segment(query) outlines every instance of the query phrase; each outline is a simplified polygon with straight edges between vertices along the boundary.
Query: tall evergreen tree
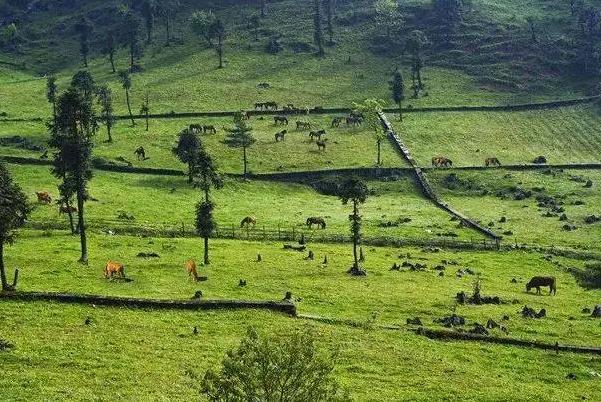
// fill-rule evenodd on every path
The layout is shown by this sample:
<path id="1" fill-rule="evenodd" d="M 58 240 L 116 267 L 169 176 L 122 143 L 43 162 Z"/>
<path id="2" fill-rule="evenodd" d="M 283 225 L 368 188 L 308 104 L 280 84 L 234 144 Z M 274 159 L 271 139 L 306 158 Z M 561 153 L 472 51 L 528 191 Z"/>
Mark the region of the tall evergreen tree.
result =
<path id="1" fill-rule="evenodd" d="M 334 39 L 334 29 L 333 22 L 335 7 L 335 0 L 324 0 L 324 6 L 326 13 L 326 20 L 327 22 L 326 29 L 329 36 L 329 45 L 331 46 L 335 44 Z"/>
<path id="2" fill-rule="evenodd" d="M 19 186 L 13 182 L 12 178 L 8 170 L 3 163 L 0 162 L 0 279 L 2 291 L 12 291 L 16 289 L 17 273 L 11 286 L 8 282 L 4 262 L 4 246 L 13 242 L 15 237 L 15 230 L 21 227 L 27 219 L 32 210 L 27 201 L 27 197 Z"/>
<path id="3" fill-rule="evenodd" d="M 57 94 L 58 90 L 56 82 L 56 78 L 53 74 L 47 77 L 46 92 L 46 96 L 48 101 L 52 106 L 53 120 L 53 124 L 56 125 L 56 116 L 57 112 L 56 110 Z"/>
<path id="4" fill-rule="evenodd" d="M 78 229 L 80 237 L 81 251 L 80 262 L 88 264 L 88 253 L 85 222 L 84 217 L 84 204 L 88 196 L 87 189 L 87 183 L 92 177 L 91 155 L 93 146 L 92 137 L 92 124 L 95 119 L 91 103 L 87 101 L 80 90 L 71 87 L 59 97 L 57 108 L 57 124 L 51 135 L 50 146 L 56 149 L 52 171 L 57 178 L 62 179 L 64 184 L 76 194 L 78 214 Z"/>
<path id="5" fill-rule="evenodd" d="M 424 86 L 422 81 L 421 70 L 423 67 L 423 50 L 429 43 L 428 39 L 425 34 L 425 33 L 419 30 L 413 30 L 410 34 L 407 40 L 406 49 L 411 56 L 411 66 L 413 86 L 416 95 Z"/>
<path id="6" fill-rule="evenodd" d="M 107 85 L 103 85 L 97 89 L 97 94 L 98 102 L 101 107 L 101 113 L 100 117 L 105 124 L 107 129 L 107 142 L 111 143 L 113 140 L 111 131 L 115 121 L 114 111 L 113 107 L 112 98 L 112 91 Z"/>
<path id="7" fill-rule="evenodd" d="M 141 6 L 141 12 L 144 18 L 145 25 L 147 38 L 146 39 L 147 44 L 150 44 L 152 41 L 152 37 L 158 6 L 156 0 L 144 0 Z"/>
<path id="8" fill-rule="evenodd" d="M 130 95 L 130 91 L 132 86 L 132 82 L 130 73 L 126 70 L 120 70 L 119 73 L 119 77 L 122 87 L 125 91 L 126 95 L 126 102 L 128 110 L 132 125 L 133 127 L 136 124 L 134 119 L 131 107 Z"/>
<path id="9" fill-rule="evenodd" d="M 172 29 L 172 21 L 178 10 L 181 4 L 179 0 L 160 0 L 157 4 L 158 8 L 156 13 L 161 16 L 164 22 L 165 26 L 165 30 L 166 40 L 165 45 L 169 47 L 171 43 Z"/>
<path id="10" fill-rule="evenodd" d="M 392 80 L 390 83 L 390 88 L 392 97 L 394 101 L 398 106 L 399 114 L 399 118 L 401 122 L 403 120 L 402 109 L 402 102 L 405 97 L 404 92 L 405 86 L 404 88 L 404 83 L 402 75 L 398 67 L 394 72 Z"/>
<path id="11" fill-rule="evenodd" d="M 252 127 L 248 126 L 247 122 L 244 118 L 242 113 L 237 113 L 234 117 L 234 127 L 231 129 L 227 129 L 228 133 L 225 140 L 225 143 L 232 148 L 242 148 L 243 152 L 243 174 L 245 178 L 248 174 L 248 166 L 247 149 L 253 145 L 256 141 L 256 139 L 252 134 Z"/>
<path id="12" fill-rule="evenodd" d="M 181 131 L 178 136 L 178 143 L 172 150 L 173 154 L 183 163 L 187 164 L 188 168 L 188 182 L 193 184 L 194 176 L 196 175 L 201 151 L 201 142 L 197 135 L 191 130 L 188 128 Z"/>
<path id="13" fill-rule="evenodd" d="M 210 192 L 211 188 L 218 189 L 222 187 L 222 182 L 212 159 L 206 150 L 201 146 L 198 154 L 197 169 L 198 185 L 204 193 L 204 199 L 197 204 L 196 213 L 196 226 L 197 232 L 204 240 L 204 265 L 210 264 L 209 253 L 209 239 L 213 233 L 217 226 L 213 215 L 215 205 L 210 198 Z"/>
<path id="14" fill-rule="evenodd" d="M 314 42 L 318 49 L 317 56 L 321 57 L 325 55 L 325 52 L 323 44 L 323 39 L 322 24 L 321 15 L 320 4 L 319 0 L 314 0 Z"/>
<path id="15" fill-rule="evenodd" d="M 115 58 L 116 48 L 117 47 L 114 35 L 111 31 L 107 35 L 105 46 L 103 49 L 103 53 L 108 56 L 112 71 L 112 73 L 115 73 L 116 71 L 114 59 Z"/>
<path id="16" fill-rule="evenodd" d="M 90 21 L 86 18 L 82 18 L 75 28 L 79 36 L 80 46 L 80 53 L 82 57 L 83 63 L 86 68 L 88 67 L 88 58 L 90 47 L 89 42 L 93 27 Z"/>
<path id="17" fill-rule="evenodd" d="M 359 213 L 359 204 L 363 204 L 368 198 L 369 191 L 365 183 L 360 178 L 349 178 L 342 183 L 339 189 L 339 197 L 344 205 L 347 205 L 350 201 L 353 206 L 353 211 L 349 218 L 351 225 L 351 235 L 353 243 L 353 252 L 354 264 L 348 272 L 353 275 L 358 276 L 362 276 L 366 274 L 364 270 L 359 265 L 359 257 L 357 251 L 358 246 L 361 240 L 361 217 Z"/>
<path id="18" fill-rule="evenodd" d="M 377 147 L 377 165 L 381 166 L 381 144 L 385 139 L 380 118 L 380 114 L 384 106 L 384 102 L 376 99 L 368 99 L 363 102 L 354 105 L 355 109 L 363 115 L 366 124 L 373 132 Z"/>
<path id="19" fill-rule="evenodd" d="M 144 96 L 142 105 L 139 113 L 145 117 L 145 122 L 146 126 L 145 131 L 149 132 L 149 120 L 150 110 L 149 97 L 149 93 L 147 90 Z"/>
<path id="20" fill-rule="evenodd" d="M 126 45 L 129 51 L 130 59 L 130 72 L 135 72 L 140 70 L 140 67 L 138 63 L 144 52 L 143 44 L 140 37 L 143 23 L 140 17 L 132 10 L 128 10 L 124 15 L 123 24 L 123 31 Z"/>

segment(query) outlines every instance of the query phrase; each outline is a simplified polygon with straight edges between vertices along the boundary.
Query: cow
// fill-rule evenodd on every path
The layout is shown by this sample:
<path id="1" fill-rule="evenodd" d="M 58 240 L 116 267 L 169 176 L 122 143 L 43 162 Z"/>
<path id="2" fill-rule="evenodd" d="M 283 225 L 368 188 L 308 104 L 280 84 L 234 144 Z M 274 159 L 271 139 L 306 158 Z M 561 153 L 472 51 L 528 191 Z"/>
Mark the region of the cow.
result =
<path id="1" fill-rule="evenodd" d="M 287 134 L 287 130 L 284 130 L 275 134 L 275 141 L 277 142 L 281 141 L 285 141 L 285 135 Z"/>
<path id="2" fill-rule="evenodd" d="M 345 118 L 338 116 L 340 117 L 335 117 L 332 121 L 331 126 L 332 128 L 337 127 L 339 127 L 342 122 L 344 119 Z"/>
<path id="3" fill-rule="evenodd" d="M 116 275 L 117 275 L 121 278 L 125 278 L 124 269 L 124 265 L 118 262 L 114 261 L 108 261 L 105 267 L 104 272 L 104 277 L 107 279 L 111 279 Z"/>
<path id="4" fill-rule="evenodd" d="M 493 166 L 501 166 L 501 164 L 498 158 L 494 157 L 490 157 L 485 160 L 485 165 L 486 167 Z"/>
<path id="5" fill-rule="evenodd" d="M 324 219 L 320 217 L 310 217 L 306 220 L 306 224 L 310 229 L 313 225 L 317 225 L 318 228 L 325 229 L 326 227 L 326 223 Z"/>
<path id="6" fill-rule="evenodd" d="M 185 262 L 184 266 L 188 274 L 188 278 L 196 282 L 200 281 L 199 280 L 199 276 L 198 275 L 196 262 L 193 260 L 189 260 Z"/>
<path id="7" fill-rule="evenodd" d="M 142 160 L 146 160 L 146 153 L 144 147 L 140 146 L 140 147 L 136 149 L 134 153 L 139 161 Z"/>
<path id="8" fill-rule="evenodd" d="M 278 108 L 278 104 L 275 102 L 271 101 L 269 102 L 265 102 L 264 105 L 265 109 L 270 109 L 277 110 Z"/>
<path id="9" fill-rule="evenodd" d="M 309 122 L 298 121 L 297 120 L 296 125 L 297 130 L 302 130 L 311 129 L 311 123 Z"/>
<path id="10" fill-rule="evenodd" d="M 439 156 L 432 158 L 432 166 L 437 167 L 451 167 L 453 166 L 453 162 L 449 159 L 445 157 Z"/>
<path id="11" fill-rule="evenodd" d="M 325 151 L 326 149 L 326 140 L 318 140 L 316 143 L 318 147 L 318 150 L 322 150 Z"/>
<path id="12" fill-rule="evenodd" d="M 534 276 L 526 285 L 526 291 L 529 292 L 533 288 L 537 289 L 536 293 L 539 294 L 541 293 L 541 287 L 549 286 L 549 294 L 556 294 L 556 277 L 546 277 Z"/>
<path id="13" fill-rule="evenodd" d="M 241 222 L 240 226 L 241 228 L 246 226 L 247 228 L 251 226 L 255 227 L 257 222 L 256 218 L 255 217 L 247 216 Z"/>
<path id="14" fill-rule="evenodd" d="M 47 204 L 53 203 L 52 202 L 52 198 L 49 193 L 45 191 L 40 191 L 42 192 L 37 192 L 35 193 L 37 197 L 38 203 Z"/>
<path id="15" fill-rule="evenodd" d="M 279 115 L 278 116 L 274 116 L 274 124 L 277 125 L 281 124 L 284 125 L 288 125 L 289 123 L 288 117 Z"/>
<path id="16" fill-rule="evenodd" d="M 203 133 L 205 133 L 205 134 L 210 132 L 214 134 L 218 133 L 214 125 L 204 125 L 203 128 Z"/>

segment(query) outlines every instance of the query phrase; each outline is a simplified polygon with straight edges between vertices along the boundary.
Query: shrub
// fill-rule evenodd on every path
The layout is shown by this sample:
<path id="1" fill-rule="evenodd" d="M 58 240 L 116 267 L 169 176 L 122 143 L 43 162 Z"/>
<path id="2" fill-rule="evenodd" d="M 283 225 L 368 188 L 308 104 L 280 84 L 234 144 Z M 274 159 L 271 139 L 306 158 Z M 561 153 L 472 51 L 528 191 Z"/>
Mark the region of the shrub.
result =
<path id="1" fill-rule="evenodd" d="M 315 342 L 315 335 L 309 332 L 299 333 L 283 338 L 261 338 L 254 329 L 250 328 L 238 348 L 229 351 L 223 361 L 219 373 L 208 369 L 202 382 L 202 393 L 212 401 L 338 401 L 350 400 L 349 396 L 340 390 L 338 385 L 331 375 L 335 365 L 332 356 L 326 356 L 318 352 Z"/>
<path id="2" fill-rule="evenodd" d="M 591 289 L 601 289 L 601 261 L 588 261 L 585 265 L 584 269 L 581 270 L 573 267 L 570 271 L 576 278 L 580 285 L 586 288 Z"/>

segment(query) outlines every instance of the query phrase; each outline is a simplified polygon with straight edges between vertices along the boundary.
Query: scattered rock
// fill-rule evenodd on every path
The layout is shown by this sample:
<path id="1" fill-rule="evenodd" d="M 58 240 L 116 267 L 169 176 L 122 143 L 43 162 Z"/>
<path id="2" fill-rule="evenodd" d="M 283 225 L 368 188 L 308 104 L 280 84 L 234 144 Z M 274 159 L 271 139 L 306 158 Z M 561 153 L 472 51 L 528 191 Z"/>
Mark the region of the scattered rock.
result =
<path id="1" fill-rule="evenodd" d="M 510 282 L 516 284 L 514 283 L 518 283 L 517 279 L 516 278 L 512 278 Z"/>
<path id="2" fill-rule="evenodd" d="M 596 223 L 601 222 L 601 216 L 591 215 L 585 217 L 584 222 L 587 224 L 592 224 Z"/>
<path id="3" fill-rule="evenodd" d="M 533 161 L 534 164 L 546 164 L 547 162 L 547 160 L 545 156 L 537 156 Z"/>
<path id="4" fill-rule="evenodd" d="M 202 295 L 202 291 L 198 290 L 198 292 L 197 290 L 192 298 L 193 299 L 198 299 L 202 298 L 203 294 Z"/>
<path id="5" fill-rule="evenodd" d="M 560 214 L 559 221 L 567 221 L 568 219 L 567 215 L 564 212 L 561 216 Z"/>
<path id="6" fill-rule="evenodd" d="M 507 321 L 511 318 L 507 315 L 504 315 L 502 318 L 502 320 Z"/>
<path id="7" fill-rule="evenodd" d="M 581 311 L 582 314 L 591 314 L 591 309 L 589 308 L 583 308 Z"/>
<path id="8" fill-rule="evenodd" d="M 597 318 L 601 318 L 601 305 L 596 305 L 591 314 L 592 317 Z"/>
<path id="9" fill-rule="evenodd" d="M 353 276 L 367 276 L 367 272 L 363 269 L 361 267 L 357 267 L 353 266 L 347 271 L 347 273 L 352 275 Z"/>
<path id="10" fill-rule="evenodd" d="M 287 291 L 283 300 L 286 301 L 287 301 L 291 302 L 292 300 L 292 292 L 288 291 Z"/>
<path id="11" fill-rule="evenodd" d="M 505 223 L 507 222 L 507 218 L 504 216 L 503 216 L 499 219 L 499 223 Z"/>
<path id="12" fill-rule="evenodd" d="M 474 328 L 468 331 L 468 333 L 479 335 L 488 335 L 489 333 L 487 329 L 483 326 L 477 323 L 475 325 L 474 323 Z"/>
<path id="13" fill-rule="evenodd" d="M 577 229 L 578 228 L 574 225 L 566 224 L 562 226 L 562 230 L 567 231 L 573 231 Z"/>
<path id="14" fill-rule="evenodd" d="M 454 314 L 453 315 L 441 318 L 442 319 L 436 319 L 435 322 L 439 323 L 446 327 L 450 327 L 461 326 L 465 325 L 465 318 Z"/>
<path id="15" fill-rule="evenodd" d="M 524 318 L 541 318 L 546 317 L 546 311 L 544 308 L 542 309 L 537 313 L 534 309 L 527 306 L 524 306 L 521 313 Z"/>
<path id="16" fill-rule="evenodd" d="M 584 188 L 592 188 L 593 186 L 593 184 L 592 180 L 587 180 L 584 186 Z"/>
<path id="17" fill-rule="evenodd" d="M 91 317 L 88 316 L 84 322 L 85 325 L 90 325 L 92 321 Z"/>
<path id="18" fill-rule="evenodd" d="M 197 327 L 195 326 L 194 325 L 193 331 L 193 335 L 198 335 L 199 333 L 199 331 Z"/>
<path id="19" fill-rule="evenodd" d="M 138 258 L 160 258 L 160 255 L 154 252 L 139 252 L 137 255 Z"/>
<path id="20" fill-rule="evenodd" d="M 247 285 L 247 281 L 245 280 L 240 279 L 239 282 L 238 286 L 241 287 L 245 287 Z"/>
<path id="21" fill-rule="evenodd" d="M 465 292 L 464 293 L 463 291 L 456 294 L 456 299 L 459 304 L 465 304 L 467 300 L 467 296 Z"/>
<path id="22" fill-rule="evenodd" d="M 13 349 L 14 347 L 14 345 L 3 339 L 0 339 L 0 352 L 5 351 L 9 351 Z"/>
<path id="23" fill-rule="evenodd" d="M 414 325 L 421 326 L 423 325 L 419 317 L 416 317 L 412 318 L 408 318 L 406 321 L 407 325 Z"/>
<path id="24" fill-rule="evenodd" d="M 262 258 L 261 254 L 258 254 L 257 257 L 257 262 L 262 262 Z"/>
<path id="25" fill-rule="evenodd" d="M 395 262 L 391 268 L 390 270 L 393 271 L 400 271 L 400 266 Z"/>
<path id="26" fill-rule="evenodd" d="M 577 378 L 575 374 L 573 373 L 569 373 L 568 375 L 567 373 L 566 379 L 572 380 L 576 380 Z"/>
<path id="27" fill-rule="evenodd" d="M 500 328 L 500 325 L 493 320 L 491 319 L 490 318 L 487 322 L 486 327 L 488 329 Z"/>

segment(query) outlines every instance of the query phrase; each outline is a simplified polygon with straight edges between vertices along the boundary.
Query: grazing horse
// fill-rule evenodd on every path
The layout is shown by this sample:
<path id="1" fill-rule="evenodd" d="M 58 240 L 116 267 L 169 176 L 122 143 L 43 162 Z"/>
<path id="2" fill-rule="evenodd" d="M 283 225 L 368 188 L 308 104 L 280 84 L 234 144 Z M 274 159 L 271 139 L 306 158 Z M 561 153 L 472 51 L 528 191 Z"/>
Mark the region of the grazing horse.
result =
<path id="1" fill-rule="evenodd" d="M 326 227 L 326 223 L 324 219 L 320 217 L 309 217 L 306 222 L 306 225 L 311 229 L 313 225 L 317 225 L 318 228 L 325 229 Z"/>
<path id="2" fill-rule="evenodd" d="M 240 226 L 241 228 L 246 226 L 247 228 L 251 226 L 255 227 L 257 222 L 256 218 L 255 217 L 247 216 L 241 222 Z"/>
<path id="3" fill-rule="evenodd" d="M 241 111 L 242 117 L 245 120 L 250 120 L 251 117 L 250 112 L 246 111 Z"/>
<path id="4" fill-rule="evenodd" d="M 348 126 L 352 125 L 354 126 L 358 126 L 362 124 L 363 120 L 361 117 L 352 115 L 347 117 L 346 118 L 346 125 Z"/>
<path id="5" fill-rule="evenodd" d="M 453 166 L 453 162 L 449 159 L 445 157 L 439 156 L 437 157 L 433 157 L 432 160 L 432 166 L 437 167 L 451 167 Z"/>
<path id="6" fill-rule="evenodd" d="M 138 160 L 145 160 L 146 158 L 146 153 L 144 147 L 140 146 L 140 147 L 136 149 L 134 153 L 136 156 Z"/>
<path id="7" fill-rule="evenodd" d="M 59 215 L 61 215 L 71 213 L 77 213 L 78 211 L 78 209 L 76 207 L 72 206 L 68 206 L 65 204 L 61 204 L 59 207 Z"/>
<path id="8" fill-rule="evenodd" d="M 498 158 L 494 157 L 490 157 L 485 160 L 485 165 L 486 167 L 493 166 L 501 166 L 501 164 Z"/>
<path id="9" fill-rule="evenodd" d="M 204 125 L 203 127 L 203 131 L 205 134 L 209 132 L 210 132 L 216 135 L 217 131 L 214 125 Z"/>
<path id="10" fill-rule="evenodd" d="M 324 129 L 316 131 L 311 131 L 309 134 L 310 139 L 312 140 L 316 138 L 319 140 L 321 140 L 322 136 L 327 134 L 326 133 Z"/>
<path id="11" fill-rule="evenodd" d="M 316 143 L 318 147 L 318 150 L 322 150 L 325 151 L 326 149 L 326 140 L 318 140 Z"/>
<path id="12" fill-rule="evenodd" d="M 526 285 L 526 291 L 529 292 L 533 288 L 537 289 L 536 293 L 538 294 L 542 293 L 540 287 L 549 286 L 549 294 L 556 294 L 556 277 L 546 277 L 534 276 Z"/>
<path id="13" fill-rule="evenodd" d="M 255 102 L 255 109 L 263 109 L 265 107 L 265 103 L 261 102 L 257 102 L 256 104 Z"/>
<path id="14" fill-rule="evenodd" d="M 281 124 L 286 125 L 290 124 L 289 123 L 288 117 L 279 115 L 278 116 L 274 116 L 274 124 L 277 125 Z"/>
<path id="15" fill-rule="evenodd" d="M 269 102 L 265 102 L 264 105 L 265 109 L 270 109 L 277 110 L 278 108 L 278 104 L 275 102 L 271 101 Z"/>
<path id="16" fill-rule="evenodd" d="M 189 260 L 185 262 L 184 266 L 188 274 L 188 278 L 194 280 L 192 281 L 198 282 L 199 278 L 197 270 L 197 266 L 194 260 Z"/>
<path id="17" fill-rule="evenodd" d="M 277 142 L 281 141 L 285 141 L 285 135 L 287 134 L 287 130 L 284 130 L 275 134 L 275 141 Z"/>
<path id="18" fill-rule="evenodd" d="M 201 132 L 202 132 L 202 125 L 198 124 L 190 124 L 189 129 L 193 134 L 197 134 Z"/>
<path id="19" fill-rule="evenodd" d="M 116 275 L 117 275 L 122 278 L 125 278 L 124 269 L 124 265 L 118 262 L 114 261 L 108 261 L 105 267 L 104 272 L 104 277 L 107 279 L 111 278 L 111 279 Z"/>
<path id="20" fill-rule="evenodd" d="M 43 192 L 37 192 L 35 193 L 37 197 L 38 203 L 48 204 L 52 203 L 52 199 L 49 193 L 45 191 L 41 191 Z"/>
<path id="21" fill-rule="evenodd" d="M 332 120 L 331 127 L 339 127 L 342 122 L 344 119 L 345 118 L 338 116 L 340 117 L 336 117 Z"/>
<path id="22" fill-rule="evenodd" d="M 311 129 L 311 123 L 309 122 L 298 121 L 297 120 L 296 125 L 297 130 L 302 130 Z"/>

